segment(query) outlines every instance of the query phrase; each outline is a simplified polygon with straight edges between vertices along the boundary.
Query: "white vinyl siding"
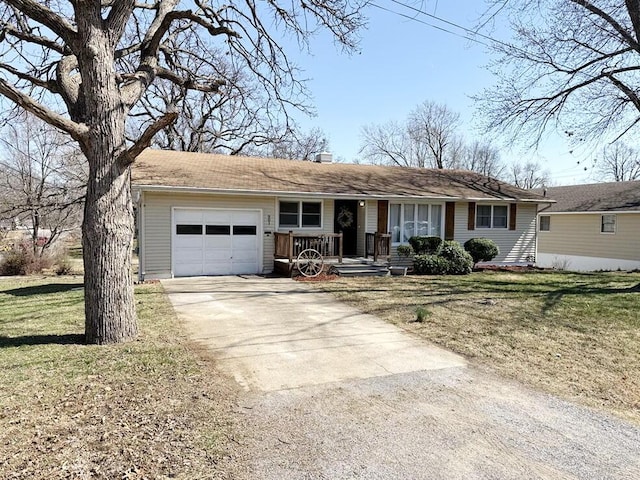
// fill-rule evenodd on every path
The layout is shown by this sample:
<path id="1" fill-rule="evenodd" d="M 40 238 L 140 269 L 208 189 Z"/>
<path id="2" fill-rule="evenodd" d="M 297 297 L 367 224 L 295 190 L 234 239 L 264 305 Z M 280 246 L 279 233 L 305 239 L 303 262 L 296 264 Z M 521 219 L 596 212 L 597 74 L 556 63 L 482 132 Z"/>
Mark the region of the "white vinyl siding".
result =
<path id="1" fill-rule="evenodd" d="M 378 200 L 368 200 L 366 203 L 366 228 L 368 233 L 374 233 L 377 231 L 378 217 Z M 388 233 L 386 232 L 378 232 L 381 233 Z"/>
<path id="2" fill-rule="evenodd" d="M 477 228 L 473 230 L 468 230 L 468 202 L 457 202 L 455 208 L 454 239 L 462 244 L 472 238 L 489 238 L 497 244 L 501 254 L 492 261 L 499 262 L 510 262 L 521 263 L 533 261 L 535 257 L 536 224 L 537 204 L 517 204 L 516 217 L 516 230 L 505 228 Z M 507 227 L 508 225 L 508 207 L 507 209 Z"/>

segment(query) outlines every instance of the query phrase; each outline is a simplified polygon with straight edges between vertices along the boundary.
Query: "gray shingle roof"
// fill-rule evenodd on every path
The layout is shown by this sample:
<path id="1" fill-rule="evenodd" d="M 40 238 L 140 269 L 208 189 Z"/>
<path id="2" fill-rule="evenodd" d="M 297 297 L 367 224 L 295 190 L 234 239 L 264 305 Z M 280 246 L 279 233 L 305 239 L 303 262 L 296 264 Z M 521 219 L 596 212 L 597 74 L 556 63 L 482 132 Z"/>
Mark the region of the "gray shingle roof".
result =
<path id="1" fill-rule="evenodd" d="M 224 155 L 191 153 L 148 149 L 142 153 L 134 163 L 132 181 L 136 186 L 187 188 L 233 192 L 256 192 L 288 194 L 317 194 L 362 197 L 416 197 L 454 199 L 500 199 L 535 202 L 546 200 L 540 195 L 473 172 L 458 170 L 441 170 L 332 163 L 322 163 Z"/>
<path id="2" fill-rule="evenodd" d="M 546 196 L 557 201 L 546 212 L 589 212 L 612 211 L 640 211 L 640 181 L 629 181 L 627 182 L 615 182 L 553 187 L 547 188 Z M 541 189 L 536 189 L 536 193 L 542 193 Z"/>

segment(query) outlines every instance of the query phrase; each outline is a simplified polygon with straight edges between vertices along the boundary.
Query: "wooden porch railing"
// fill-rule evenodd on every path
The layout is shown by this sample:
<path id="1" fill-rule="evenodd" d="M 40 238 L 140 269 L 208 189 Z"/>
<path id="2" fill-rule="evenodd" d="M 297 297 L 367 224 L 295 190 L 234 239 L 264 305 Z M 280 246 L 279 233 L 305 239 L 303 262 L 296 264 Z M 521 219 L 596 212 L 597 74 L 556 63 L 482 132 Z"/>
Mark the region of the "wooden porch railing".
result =
<path id="1" fill-rule="evenodd" d="M 389 258 L 391 254 L 391 233 L 381 233 L 377 232 L 375 233 L 366 233 L 366 237 L 365 252 L 367 257 L 373 256 L 375 262 L 381 257 Z"/>
<path id="2" fill-rule="evenodd" d="M 275 232 L 275 258 L 287 259 L 291 262 L 304 250 L 309 248 L 317 250 L 324 258 L 338 258 L 339 262 L 342 263 L 343 253 L 343 233 L 336 234 L 332 233 L 320 234 L 307 234 L 295 233 L 291 232 L 285 233 Z"/>

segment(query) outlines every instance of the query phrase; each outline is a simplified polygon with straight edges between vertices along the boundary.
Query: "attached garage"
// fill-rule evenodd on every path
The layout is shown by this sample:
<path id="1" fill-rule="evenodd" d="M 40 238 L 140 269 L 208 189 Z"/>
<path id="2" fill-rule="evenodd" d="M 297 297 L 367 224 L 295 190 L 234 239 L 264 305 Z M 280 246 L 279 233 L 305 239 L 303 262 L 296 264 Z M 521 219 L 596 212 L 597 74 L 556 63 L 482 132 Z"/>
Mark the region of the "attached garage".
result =
<path id="1" fill-rule="evenodd" d="M 249 274 L 261 273 L 262 268 L 262 239 L 261 212 L 257 210 L 233 210 L 190 208 L 174 208 L 172 226 L 172 268 L 174 276 Z"/>

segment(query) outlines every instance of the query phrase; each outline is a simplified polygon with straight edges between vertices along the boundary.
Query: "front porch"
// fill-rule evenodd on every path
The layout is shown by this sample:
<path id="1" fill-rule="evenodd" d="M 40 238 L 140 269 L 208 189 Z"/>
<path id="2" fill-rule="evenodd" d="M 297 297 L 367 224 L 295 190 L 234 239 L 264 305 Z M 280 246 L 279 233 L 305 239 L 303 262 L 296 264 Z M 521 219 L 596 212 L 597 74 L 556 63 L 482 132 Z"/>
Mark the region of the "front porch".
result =
<path id="1" fill-rule="evenodd" d="M 379 268 L 388 266 L 391 253 L 391 234 L 366 233 L 365 256 L 343 256 L 343 233 L 305 234 L 290 231 L 286 233 L 275 232 L 274 273 L 286 276 L 292 276 L 296 267 L 298 256 L 304 251 L 310 249 L 317 251 L 322 257 L 325 267 L 335 266 L 345 272 L 349 271 L 356 275 L 359 271 L 371 273 Z"/>

